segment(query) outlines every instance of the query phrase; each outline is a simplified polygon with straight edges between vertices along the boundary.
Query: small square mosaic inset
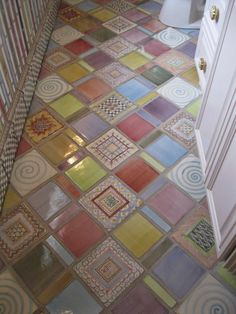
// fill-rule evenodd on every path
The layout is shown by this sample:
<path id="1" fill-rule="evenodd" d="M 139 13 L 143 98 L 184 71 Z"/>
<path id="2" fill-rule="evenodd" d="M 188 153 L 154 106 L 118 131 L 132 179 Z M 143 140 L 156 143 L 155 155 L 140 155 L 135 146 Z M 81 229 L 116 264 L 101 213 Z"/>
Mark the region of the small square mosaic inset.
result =
<path id="1" fill-rule="evenodd" d="M 8 215 L 3 217 L 0 221 L 0 247 L 2 252 L 7 259 L 11 260 L 19 256 L 45 234 L 46 230 L 44 228 L 40 223 L 32 214 L 29 209 L 26 205 L 22 203 L 13 211 Z"/>
<path id="2" fill-rule="evenodd" d="M 143 268 L 136 263 L 128 254 L 124 252 L 116 242 L 110 238 L 108 238 L 85 258 L 75 266 L 75 270 L 78 274 L 86 283 L 90 288 L 104 304 L 105 306 L 109 306 L 120 294 L 124 290 L 143 273 Z"/>
<path id="3" fill-rule="evenodd" d="M 47 56 L 46 61 L 45 59 L 44 65 L 48 70 L 53 71 L 62 66 L 67 64 L 73 60 L 74 58 L 70 53 L 65 50 L 58 48 L 60 49 L 53 50 L 51 54 Z"/>
<path id="4" fill-rule="evenodd" d="M 106 133 L 94 142 L 87 146 L 87 149 L 93 154 L 109 169 L 113 169 L 126 159 L 135 153 L 139 149 L 126 138 L 114 129 L 112 129 Z"/>
<path id="5" fill-rule="evenodd" d="M 98 220 L 102 223 L 104 227 L 110 230 L 114 228 L 138 207 L 141 203 L 141 201 L 137 199 L 135 195 L 129 191 L 126 187 L 113 177 L 110 177 L 104 181 L 80 199 L 80 203 Z"/>
<path id="6" fill-rule="evenodd" d="M 105 98 L 100 102 L 91 106 L 91 108 L 103 118 L 107 121 L 111 123 L 116 121 L 120 118 L 125 114 L 136 107 L 133 103 L 129 101 L 124 97 L 121 96 L 116 93 L 114 93 Z"/>
<path id="7" fill-rule="evenodd" d="M 117 34 L 120 34 L 136 26 L 136 24 L 121 16 L 119 16 L 103 24 L 104 26 Z"/>
<path id="8" fill-rule="evenodd" d="M 136 49 L 136 47 L 135 46 L 124 39 L 120 37 L 116 37 L 112 39 L 111 39 L 108 41 L 107 41 L 100 46 L 101 51 L 102 50 L 111 56 L 115 58 L 119 58 L 128 53 Z"/>
<path id="9" fill-rule="evenodd" d="M 123 13 L 132 8 L 133 8 L 133 5 L 128 2 L 127 2 L 123 0 L 114 0 L 109 3 L 108 3 L 107 7 L 108 7 L 117 13 Z"/>

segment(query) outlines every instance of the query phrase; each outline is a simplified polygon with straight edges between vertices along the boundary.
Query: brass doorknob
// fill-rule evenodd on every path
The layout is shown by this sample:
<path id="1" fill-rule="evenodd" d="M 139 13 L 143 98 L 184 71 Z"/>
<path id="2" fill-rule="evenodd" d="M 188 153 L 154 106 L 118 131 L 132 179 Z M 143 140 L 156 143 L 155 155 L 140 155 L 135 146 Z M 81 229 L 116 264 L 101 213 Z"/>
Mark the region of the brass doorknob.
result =
<path id="1" fill-rule="evenodd" d="M 210 10 L 210 16 L 211 20 L 213 20 L 217 22 L 219 18 L 219 9 L 214 5 L 213 5 Z"/>
<path id="2" fill-rule="evenodd" d="M 199 62 L 199 66 L 198 64 L 200 70 L 205 72 L 206 71 L 207 63 L 204 58 L 200 58 Z"/>

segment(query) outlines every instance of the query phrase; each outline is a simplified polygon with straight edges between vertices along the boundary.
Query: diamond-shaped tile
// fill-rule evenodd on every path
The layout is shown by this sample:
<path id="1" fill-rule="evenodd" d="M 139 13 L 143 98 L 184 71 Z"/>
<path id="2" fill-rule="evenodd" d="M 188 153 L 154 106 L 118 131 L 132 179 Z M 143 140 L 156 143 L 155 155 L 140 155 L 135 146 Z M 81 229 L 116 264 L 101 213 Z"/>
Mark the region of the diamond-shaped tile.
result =
<path id="1" fill-rule="evenodd" d="M 89 71 L 84 68 L 80 65 L 76 63 L 71 63 L 73 64 L 68 65 L 57 71 L 58 74 L 67 81 L 67 82 L 72 83 L 76 81 L 81 79 L 87 75 L 88 75 Z"/>
<path id="2" fill-rule="evenodd" d="M 104 26 L 117 34 L 120 34 L 136 26 L 136 24 L 121 16 L 117 16 L 119 17 L 115 17 L 115 18 L 104 23 L 103 24 Z"/>
<path id="3" fill-rule="evenodd" d="M 168 46 L 172 48 L 174 48 L 178 46 L 186 41 L 190 39 L 191 38 L 187 35 L 176 30 L 176 29 L 169 27 L 158 33 L 159 34 L 154 35 L 154 38 L 159 40 Z"/>
<path id="4" fill-rule="evenodd" d="M 51 103 L 50 104 L 51 109 L 52 108 L 60 115 L 65 119 L 84 108 L 84 105 L 75 97 L 71 94 L 67 94 L 59 98 L 55 101 Z"/>
<path id="5" fill-rule="evenodd" d="M 104 43 L 100 46 L 100 50 L 101 49 L 105 52 L 111 56 L 115 58 L 119 58 L 124 55 L 136 49 L 136 47 L 124 39 L 120 37 L 116 37 L 114 38 L 109 40 Z"/>
<path id="6" fill-rule="evenodd" d="M 123 13 L 132 8 L 133 8 L 133 5 L 130 3 L 126 1 L 122 0 L 113 0 L 107 4 L 107 7 L 111 8 L 111 9 L 117 13 Z"/>
<path id="7" fill-rule="evenodd" d="M 53 31 L 52 36 L 51 38 L 56 42 L 61 45 L 64 45 L 70 42 L 83 36 L 83 34 L 72 27 L 68 25 L 66 25 Z"/>

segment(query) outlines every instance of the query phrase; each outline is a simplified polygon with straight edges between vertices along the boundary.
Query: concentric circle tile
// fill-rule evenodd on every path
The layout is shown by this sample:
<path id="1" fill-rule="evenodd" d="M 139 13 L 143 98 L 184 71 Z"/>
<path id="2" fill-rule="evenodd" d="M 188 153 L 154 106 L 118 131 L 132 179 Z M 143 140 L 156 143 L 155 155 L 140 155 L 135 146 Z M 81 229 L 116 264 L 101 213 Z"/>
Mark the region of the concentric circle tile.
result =
<path id="1" fill-rule="evenodd" d="M 170 27 L 167 28 L 155 35 L 154 34 L 154 38 L 159 40 L 168 46 L 172 48 L 174 48 L 178 46 L 186 41 L 190 39 L 190 37 L 189 36 L 178 31 Z"/>

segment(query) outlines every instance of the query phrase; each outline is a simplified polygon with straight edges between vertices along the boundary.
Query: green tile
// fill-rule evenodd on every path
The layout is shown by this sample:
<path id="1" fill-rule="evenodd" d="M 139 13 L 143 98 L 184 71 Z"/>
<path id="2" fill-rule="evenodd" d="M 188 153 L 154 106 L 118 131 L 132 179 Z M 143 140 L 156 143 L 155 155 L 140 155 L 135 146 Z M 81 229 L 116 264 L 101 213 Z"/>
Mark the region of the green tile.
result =
<path id="1" fill-rule="evenodd" d="M 52 108 L 57 112 L 64 118 L 66 118 L 70 116 L 76 112 L 84 108 L 84 105 L 76 98 L 72 95 L 70 94 L 68 94 L 64 96 L 51 103 L 50 106 Z"/>
<path id="2" fill-rule="evenodd" d="M 67 171 L 66 170 L 66 175 L 83 191 L 87 190 L 106 175 L 106 171 L 101 168 L 92 158 L 88 156 Z"/>
<path id="3" fill-rule="evenodd" d="M 224 262 L 223 262 L 219 263 L 219 264 L 216 269 L 217 273 L 222 277 L 224 281 L 228 284 L 234 289 L 236 290 L 236 276 L 233 276 L 224 266 Z"/>
<path id="4" fill-rule="evenodd" d="M 164 167 L 157 161 L 148 154 L 146 152 L 142 152 L 140 155 L 142 159 L 144 159 L 149 165 L 150 163 L 150 166 L 159 172 L 163 172 L 165 169 L 165 167 Z"/>
<path id="5" fill-rule="evenodd" d="M 162 84 L 166 81 L 170 79 L 173 75 L 164 69 L 158 66 L 156 66 L 152 68 L 148 70 L 147 70 L 142 74 L 145 78 L 149 80 L 158 86 Z"/>
<path id="6" fill-rule="evenodd" d="M 201 107 L 202 102 L 202 98 L 201 97 L 199 98 L 193 102 L 187 107 L 186 111 L 193 115 L 196 118 L 197 117 Z"/>
<path id="7" fill-rule="evenodd" d="M 97 41 L 102 42 L 103 42 L 112 38 L 115 36 L 116 36 L 116 34 L 110 30 L 107 29 L 103 27 L 100 28 L 90 34 L 90 36 L 97 40 Z"/>

